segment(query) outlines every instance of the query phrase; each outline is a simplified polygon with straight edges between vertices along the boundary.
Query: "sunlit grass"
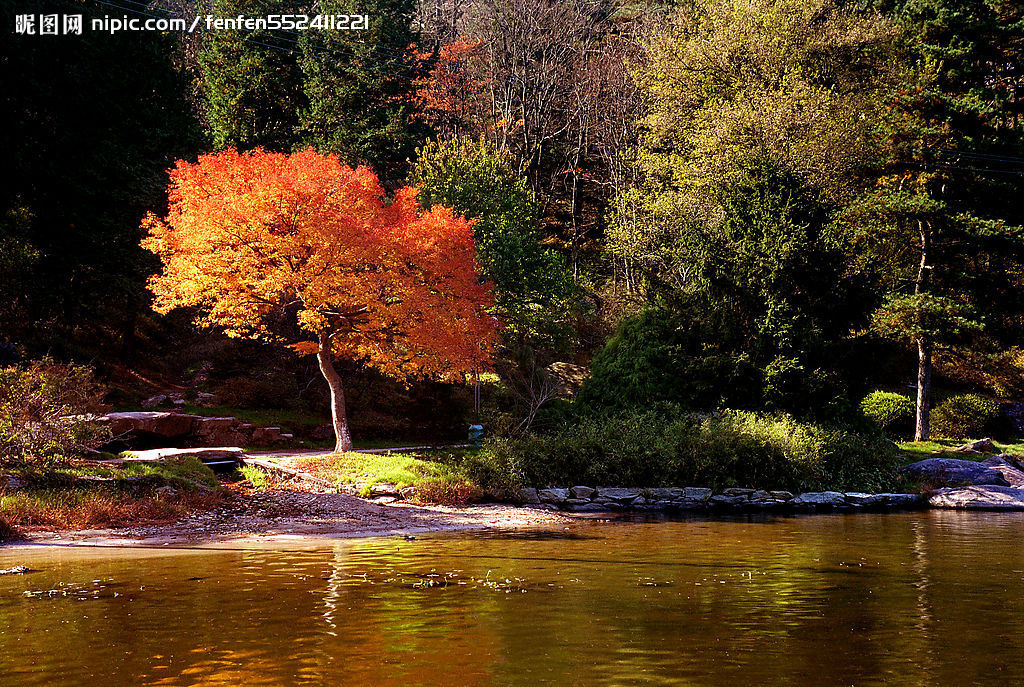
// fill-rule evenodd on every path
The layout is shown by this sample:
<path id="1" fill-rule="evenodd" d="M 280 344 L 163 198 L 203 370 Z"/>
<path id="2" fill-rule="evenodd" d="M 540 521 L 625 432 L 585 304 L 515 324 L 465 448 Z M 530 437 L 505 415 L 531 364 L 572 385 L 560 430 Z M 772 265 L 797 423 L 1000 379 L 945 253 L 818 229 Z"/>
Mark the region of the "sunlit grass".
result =
<path id="1" fill-rule="evenodd" d="M 899 448 L 907 455 L 911 462 L 927 458 L 944 457 L 956 458 L 968 460 L 980 460 L 989 455 L 1004 453 L 1019 455 L 1024 455 L 1024 443 L 1017 440 L 1010 440 L 1006 442 L 993 441 L 995 452 L 979 456 L 974 454 L 956 453 L 951 450 L 974 440 L 970 439 L 937 439 L 928 441 L 918 442 L 911 441 L 898 443 Z"/>
<path id="2" fill-rule="evenodd" d="M 437 474 L 438 464 L 423 459 L 418 453 L 391 453 L 371 454 L 352 452 L 344 452 L 320 456 L 297 459 L 291 464 L 298 469 L 335 484 L 364 484 L 369 485 L 381 483 L 393 484 L 400 488 L 414 485 L 422 479 Z"/>
<path id="3" fill-rule="evenodd" d="M 249 482 L 256 491 L 264 491 L 270 487 L 270 479 L 266 473 L 255 467 L 248 465 L 244 465 L 239 468 L 240 475 Z"/>

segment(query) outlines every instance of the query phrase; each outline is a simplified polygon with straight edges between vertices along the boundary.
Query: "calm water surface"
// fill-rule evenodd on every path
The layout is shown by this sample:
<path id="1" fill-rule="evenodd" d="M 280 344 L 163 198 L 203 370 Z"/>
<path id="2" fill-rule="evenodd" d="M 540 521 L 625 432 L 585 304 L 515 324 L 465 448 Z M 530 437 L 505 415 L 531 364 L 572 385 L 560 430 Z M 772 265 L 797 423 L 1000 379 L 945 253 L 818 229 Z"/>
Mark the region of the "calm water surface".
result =
<path id="1" fill-rule="evenodd" d="M 0 569 L 23 563 L 39 572 L 0 578 L 0 684 L 11 685 L 566 685 L 1020 685 L 1024 677 L 1024 515 L 930 513 L 580 524 L 568 531 L 523 535 L 436 535 L 416 539 L 326 540 L 274 550 L 134 550 L 24 547 L 0 549 Z"/>

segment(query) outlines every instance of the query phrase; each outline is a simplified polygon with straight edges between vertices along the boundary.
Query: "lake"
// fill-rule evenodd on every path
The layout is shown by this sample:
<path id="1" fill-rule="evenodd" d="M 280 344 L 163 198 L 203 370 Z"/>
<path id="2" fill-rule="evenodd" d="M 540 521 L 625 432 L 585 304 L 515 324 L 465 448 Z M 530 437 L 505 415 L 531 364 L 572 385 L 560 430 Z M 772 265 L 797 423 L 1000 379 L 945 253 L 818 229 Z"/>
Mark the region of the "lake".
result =
<path id="1" fill-rule="evenodd" d="M 635 685 L 888 685 L 1001 685 L 1024 684 L 1024 514 L 988 514 L 929 511 L 912 513 L 584 522 L 562 531 L 499 535 L 462 533 L 386 539 L 310 540 L 265 549 L 248 544 L 218 549 L 120 549 L 27 546 L 0 549 L 0 569 L 23 563 L 38 572 L 0 577 L 0 677 L 6 685 Z"/>

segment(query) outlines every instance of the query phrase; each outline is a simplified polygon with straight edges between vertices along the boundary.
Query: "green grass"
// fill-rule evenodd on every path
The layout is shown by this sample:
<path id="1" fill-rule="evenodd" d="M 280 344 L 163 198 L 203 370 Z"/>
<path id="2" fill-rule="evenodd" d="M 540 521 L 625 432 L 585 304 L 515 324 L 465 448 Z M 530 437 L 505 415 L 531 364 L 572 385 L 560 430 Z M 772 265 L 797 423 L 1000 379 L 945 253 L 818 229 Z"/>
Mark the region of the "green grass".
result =
<path id="1" fill-rule="evenodd" d="M 949 439 L 939 439 L 921 442 L 913 442 L 913 441 L 898 443 L 899 448 L 907 455 L 909 463 L 928 458 L 944 457 L 971 460 L 980 460 L 990 454 L 980 456 L 976 455 L 953 452 L 950 450 L 974 440 L 968 439 L 953 440 Z M 1012 439 L 1006 442 L 992 441 L 997 453 L 1024 455 L 1024 442 L 1018 439 Z"/>
<path id="2" fill-rule="evenodd" d="M 263 491 L 269 488 L 270 484 L 270 480 L 266 473 L 259 469 L 249 465 L 243 465 L 239 468 L 239 472 L 244 479 L 248 480 L 254 489 L 258 491 Z"/>
<path id="3" fill-rule="evenodd" d="M 55 468 L 50 475 L 58 478 L 62 475 L 73 477 L 82 477 L 91 476 L 117 479 L 121 478 L 143 476 L 161 480 L 173 485 L 188 487 L 192 483 L 215 489 L 219 484 L 216 476 L 212 470 L 195 457 L 186 455 L 158 462 L 128 460 L 116 465 L 105 465 L 83 464 Z"/>
<path id="4" fill-rule="evenodd" d="M 351 452 L 342 452 L 318 457 L 302 458 L 292 462 L 293 466 L 335 484 L 354 484 L 359 483 L 369 485 L 384 483 L 393 484 L 400 488 L 414 485 L 425 478 L 435 476 L 440 468 L 437 463 L 426 460 L 419 453 L 396 453 L 370 454 Z"/>

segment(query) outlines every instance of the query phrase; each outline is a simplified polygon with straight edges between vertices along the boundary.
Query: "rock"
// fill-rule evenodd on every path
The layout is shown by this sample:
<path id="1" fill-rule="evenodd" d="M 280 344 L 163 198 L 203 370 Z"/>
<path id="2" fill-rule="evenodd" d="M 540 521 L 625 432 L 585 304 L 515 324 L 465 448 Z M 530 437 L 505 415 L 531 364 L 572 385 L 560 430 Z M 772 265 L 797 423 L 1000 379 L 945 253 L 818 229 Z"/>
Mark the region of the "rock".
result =
<path id="1" fill-rule="evenodd" d="M 797 496 L 788 503 L 791 505 L 802 508 L 833 507 L 842 506 L 846 505 L 846 500 L 843 493 L 831 491 L 813 492 L 803 493 Z"/>
<path id="2" fill-rule="evenodd" d="M 170 498 L 176 496 L 178 492 L 175 488 L 169 485 L 165 485 L 156 489 L 155 492 L 158 497 Z"/>
<path id="3" fill-rule="evenodd" d="M 973 486 L 941 489 L 927 500 L 930 505 L 937 508 L 944 508 L 978 510 L 1024 511 L 1024 489 L 1011 487 L 990 485 L 975 485 Z"/>
<path id="4" fill-rule="evenodd" d="M 696 501 L 707 502 L 713 493 L 711 488 L 685 487 L 683 490 L 682 498 L 687 501 Z"/>
<path id="5" fill-rule="evenodd" d="M 711 496 L 708 502 L 710 505 L 720 507 L 733 507 L 745 505 L 750 503 L 749 495 L 744 494 L 728 495 L 723 493 Z"/>
<path id="6" fill-rule="evenodd" d="M 920 494 L 897 493 L 882 493 L 877 496 L 885 497 L 887 506 L 891 508 L 910 508 L 919 507 L 923 502 L 923 498 Z"/>
<path id="7" fill-rule="evenodd" d="M 596 489 L 585 486 L 575 486 L 570 489 L 571 498 L 578 499 L 590 500 L 597 491 Z"/>
<path id="8" fill-rule="evenodd" d="M 245 455 L 244 449 L 236 447 L 221 447 L 217 448 L 195 448 L 191 449 L 173 448 L 152 449 L 150 450 L 125 452 L 126 460 L 153 461 L 163 461 L 188 456 L 193 456 L 204 462 L 234 461 L 241 462 Z"/>
<path id="9" fill-rule="evenodd" d="M 258 445 L 265 445 L 274 443 L 280 440 L 281 432 L 279 427 L 260 427 L 254 429 L 252 433 L 252 443 Z"/>
<path id="10" fill-rule="evenodd" d="M 416 490 L 414 486 L 408 486 L 399 490 L 399 494 L 402 499 L 408 499 L 412 498 L 415 494 Z"/>
<path id="11" fill-rule="evenodd" d="M 141 412 L 127 412 L 111 413 L 98 419 L 99 422 L 105 422 L 109 424 L 112 434 L 116 437 L 120 435 L 145 433 L 155 435 L 167 439 L 174 439 L 189 436 L 193 431 L 193 422 L 199 416 L 175 413 L 147 411 Z"/>
<path id="12" fill-rule="evenodd" d="M 237 419 L 233 417 L 205 417 L 195 416 L 193 427 L 193 432 L 200 436 L 222 433 L 232 430 L 238 423 Z"/>
<path id="13" fill-rule="evenodd" d="M 4 575 L 25 574 L 31 572 L 31 569 L 23 565 L 17 565 L 7 569 L 0 569 L 0 575 Z"/>
<path id="14" fill-rule="evenodd" d="M 518 498 L 519 502 L 525 504 L 537 504 L 541 502 L 538 494 L 538 490 L 534 488 L 524 488 L 519 491 Z"/>
<path id="15" fill-rule="evenodd" d="M 395 485 L 386 483 L 377 483 L 370 486 L 370 495 L 373 497 L 379 497 L 384 496 L 397 497 L 401 494 Z"/>
<path id="16" fill-rule="evenodd" d="M 141 407 L 148 410 L 151 409 L 166 405 L 171 405 L 171 400 L 167 395 L 161 394 L 160 394 L 149 397 L 141 402 Z"/>
<path id="17" fill-rule="evenodd" d="M 671 488 L 652 488 L 645 490 L 650 500 L 659 501 L 671 501 L 682 497 L 684 490 L 677 487 L 673 487 Z"/>
<path id="18" fill-rule="evenodd" d="M 748 496 L 754 493 L 756 489 L 740 488 L 728 488 L 724 490 L 721 493 L 727 496 Z"/>
<path id="19" fill-rule="evenodd" d="M 538 490 L 538 497 L 541 503 L 559 505 L 565 502 L 568 496 L 568 489 L 549 488 L 547 489 Z"/>
<path id="20" fill-rule="evenodd" d="M 771 496 L 769 492 L 762 490 L 757 490 L 749 495 L 750 501 L 759 503 L 771 500 L 775 500 Z"/>
<path id="21" fill-rule="evenodd" d="M 887 505 L 887 499 L 884 495 L 878 494 L 873 494 L 857 492 L 850 492 L 845 494 L 845 499 L 847 504 L 857 507 L 875 507 Z"/>
<path id="22" fill-rule="evenodd" d="M 951 452 L 970 453 L 991 453 L 995 451 L 991 438 L 986 438 L 981 440 L 970 442 L 961 446 L 951 449 Z"/>
<path id="23" fill-rule="evenodd" d="M 775 499 L 787 501 L 793 499 L 795 495 L 790 492 L 786 491 L 770 491 L 769 493 L 772 498 Z"/>
<path id="24" fill-rule="evenodd" d="M 621 503 L 631 503 L 640 497 L 640 490 L 633 488 L 614 488 L 602 487 L 597 490 L 599 495 L 606 498 L 614 500 Z"/>
<path id="25" fill-rule="evenodd" d="M 998 455 L 988 458 L 980 463 L 1001 473 L 1009 485 L 1018 488 L 1024 487 L 1024 470 L 1021 470 L 1019 462 L 1011 456 Z"/>
<path id="26" fill-rule="evenodd" d="M 932 458 L 913 463 L 900 468 L 900 473 L 916 481 L 937 486 L 989 485 L 1010 486 L 1008 482 L 1000 471 L 978 462 L 958 459 Z"/>
<path id="27" fill-rule="evenodd" d="M 601 505 L 593 502 L 583 502 L 585 503 L 575 504 L 569 507 L 569 510 L 576 512 L 604 512 L 608 510 Z"/>
<path id="28" fill-rule="evenodd" d="M 568 498 L 563 504 L 569 507 L 580 506 L 585 504 L 589 504 L 592 502 L 588 499 L 584 499 Z"/>

